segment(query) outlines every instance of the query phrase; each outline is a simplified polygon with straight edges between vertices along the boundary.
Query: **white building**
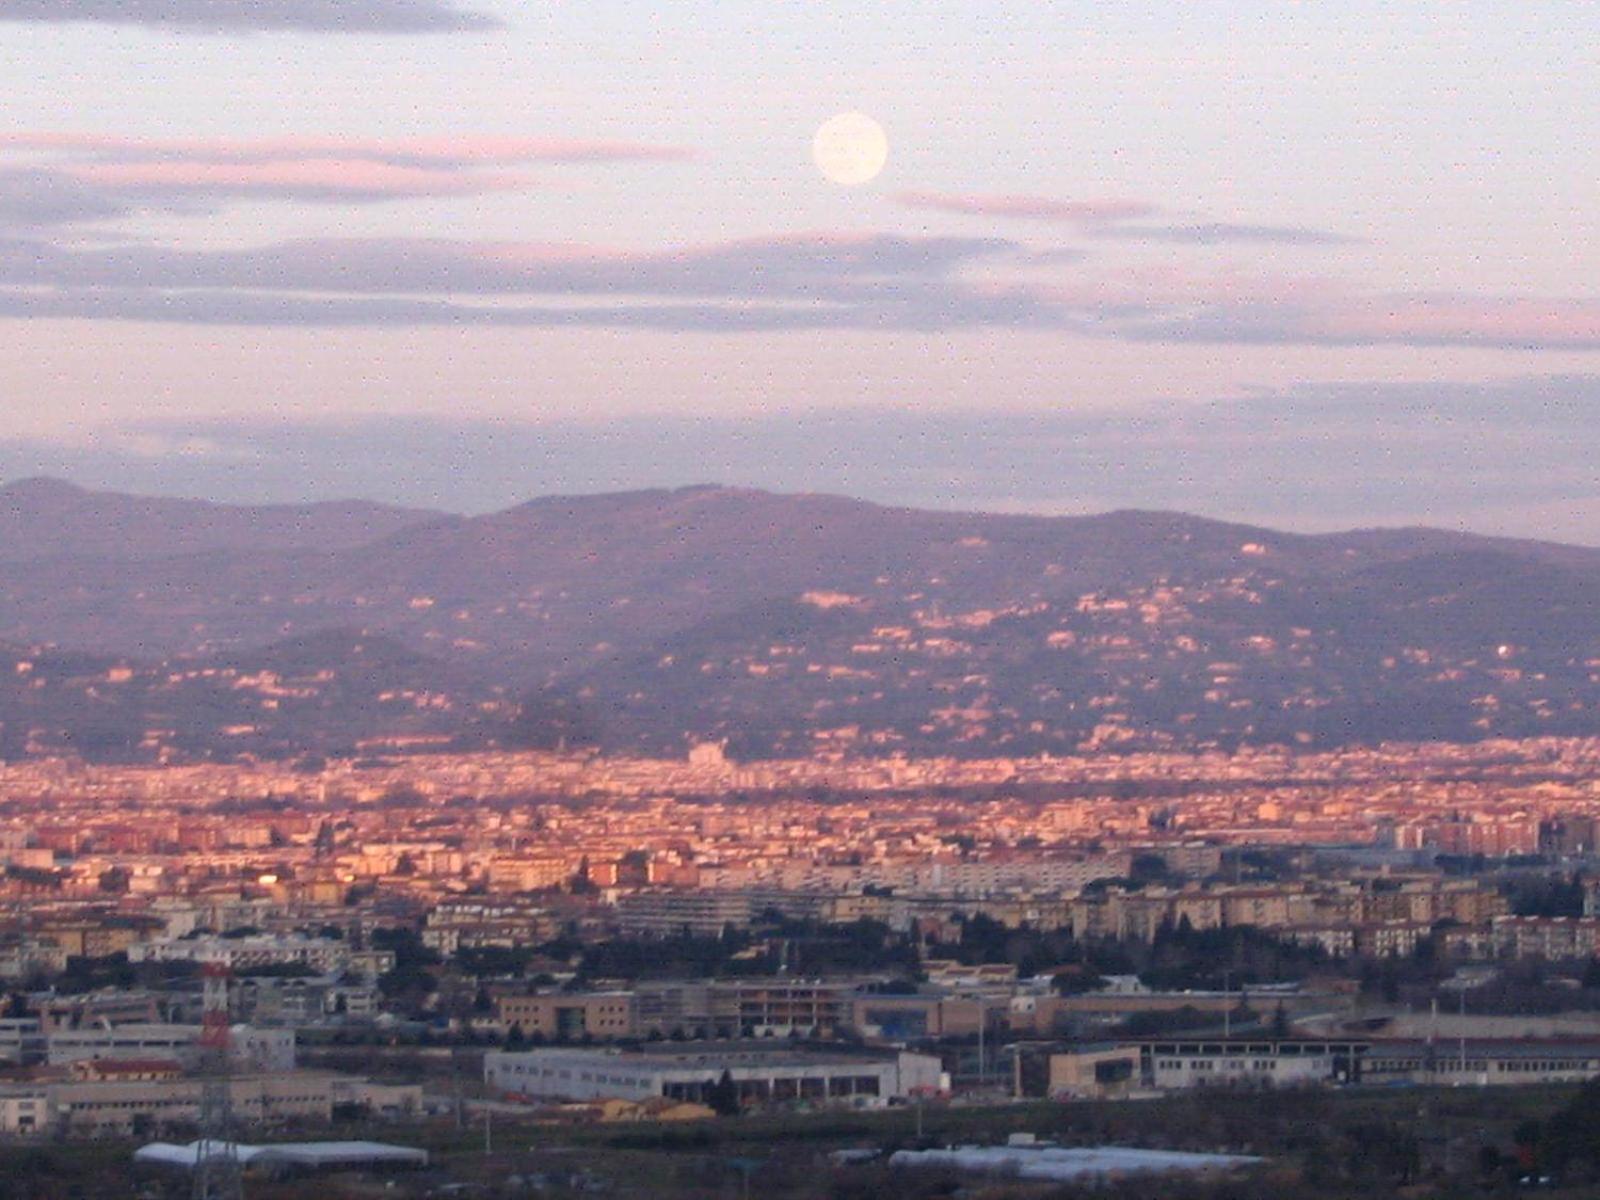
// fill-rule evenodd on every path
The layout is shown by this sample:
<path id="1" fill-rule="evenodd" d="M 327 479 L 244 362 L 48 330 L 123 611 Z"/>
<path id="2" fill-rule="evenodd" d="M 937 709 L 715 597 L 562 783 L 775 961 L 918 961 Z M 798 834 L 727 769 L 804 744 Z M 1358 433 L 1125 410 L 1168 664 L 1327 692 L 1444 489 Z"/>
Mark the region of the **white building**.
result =
<path id="1" fill-rule="evenodd" d="M 988 1147 L 966 1146 L 919 1151 L 901 1150 L 890 1156 L 890 1165 L 897 1168 L 934 1168 L 974 1172 L 1030 1181 L 1091 1184 L 1138 1175 L 1202 1174 L 1227 1172 L 1262 1162 L 1258 1157 L 1192 1153 L 1110 1146 L 1065 1148 L 1024 1144 Z"/>
<path id="2" fill-rule="evenodd" d="M 1299 1039 L 1187 1038 L 1146 1042 L 1141 1045 L 1141 1066 L 1144 1083 L 1163 1090 L 1210 1086 L 1267 1088 L 1318 1085 L 1342 1078 L 1351 1078 L 1365 1044 L 1325 1042 Z"/>
<path id="3" fill-rule="evenodd" d="M 542 1049 L 525 1052 L 492 1051 L 485 1056 L 485 1081 L 493 1092 L 543 1099 L 586 1100 L 614 1098 L 639 1100 L 656 1097 L 705 1102 L 726 1071 L 737 1086 L 742 1101 L 755 1105 L 797 1103 L 877 1107 L 896 1099 L 943 1090 L 945 1083 L 937 1057 L 906 1052 L 864 1055 L 709 1044 L 677 1052 L 634 1053 L 602 1050 Z"/>
<path id="4" fill-rule="evenodd" d="M 629 894 L 618 899 L 617 910 L 619 927 L 624 935 L 669 937 L 687 933 L 702 936 L 717 936 L 727 926 L 742 927 L 750 924 L 754 911 L 751 895 L 746 892 L 708 889 L 694 890 L 670 890 L 660 889 Z"/>
<path id="5" fill-rule="evenodd" d="M 172 1124 L 191 1125 L 199 1118 L 204 1084 L 195 1079 L 169 1079 L 56 1082 L 0 1087 L 0 1134 L 29 1135 L 60 1127 L 77 1134 L 129 1134 L 146 1125 L 154 1130 Z M 268 1126 L 293 1121 L 328 1122 L 332 1113 L 334 1077 L 326 1073 L 299 1071 L 234 1077 L 227 1082 L 235 1116 L 243 1126 Z"/>
<path id="6" fill-rule="evenodd" d="M 186 1065 L 194 1062 L 199 1054 L 200 1025 L 132 1023 L 119 1025 L 52 1030 L 47 1036 L 47 1061 L 54 1066 L 90 1060 L 173 1060 Z M 288 1071 L 295 1066 L 295 1032 L 291 1029 L 268 1029 L 236 1024 L 231 1030 L 230 1055 L 236 1069 L 263 1071 Z"/>
<path id="7" fill-rule="evenodd" d="M 50 1124 L 50 1108 L 47 1090 L 44 1085 L 9 1085 L 0 1089 L 0 1133 L 15 1135 L 35 1134 L 45 1129 Z"/>
<path id="8" fill-rule="evenodd" d="M 213 936 L 166 939 L 131 945 L 128 952 L 130 962 L 175 962 L 182 961 L 223 965 L 238 974 L 262 966 L 302 965 L 319 974 L 341 971 L 357 966 L 371 973 L 380 974 L 393 968 L 393 954 L 387 951 L 353 952 L 347 942 L 338 939 L 312 938 L 295 935 L 252 935 L 236 938 Z"/>
<path id="9" fill-rule="evenodd" d="M 0 1062 L 11 1064 L 29 1064 L 41 1061 L 45 1056 L 46 1041 L 41 1022 L 37 1017 L 0 1019 Z"/>

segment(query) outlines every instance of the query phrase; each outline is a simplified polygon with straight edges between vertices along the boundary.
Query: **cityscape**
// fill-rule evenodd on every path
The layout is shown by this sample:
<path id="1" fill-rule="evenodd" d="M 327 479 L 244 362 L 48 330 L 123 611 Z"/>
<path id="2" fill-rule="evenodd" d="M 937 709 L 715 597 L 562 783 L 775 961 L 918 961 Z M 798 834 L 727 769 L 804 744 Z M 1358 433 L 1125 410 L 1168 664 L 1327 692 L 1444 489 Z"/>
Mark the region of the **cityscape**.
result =
<path id="1" fill-rule="evenodd" d="M 0 1200 L 1415 1200 L 1600 1195 L 1600 237 L 1600 10 L 1585 4 L 1062 0 L 861 4 L 835 0 L 0 0 Z"/>
<path id="2" fill-rule="evenodd" d="M 1600 1062 L 1600 880 L 1586 873 L 1600 827 L 1599 740 L 1551 739 L 1381 746 L 1322 754 L 1277 749 L 1060 758 L 736 760 L 710 742 L 676 760 L 607 758 L 593 752 L 432 754 L 327 762 L 98 765 L 45 757 L 3 769 L 0 969 L 13 1000 L 0 1031 L 8 1078 L 0 1087 L 0 1132 L 21 1139 L 146 1138 L 149 1164 L 203 1133 L 208 1004 L 223 1014 L 231 1119 L 252 1130 L 458 1130 L 499 1120 L 502 1130 L 727 1119 L 716 1114 L 1005 1110 L 1191 1096 L 1197 1088 L 1532 1087 L 1589 1079 Z M 421 1146 L 385 1142 L 366 1169 L 417 1171 Z M 1441 1170 L 1461 1148 L 1426 1143 L 1427 1162 Z"/>

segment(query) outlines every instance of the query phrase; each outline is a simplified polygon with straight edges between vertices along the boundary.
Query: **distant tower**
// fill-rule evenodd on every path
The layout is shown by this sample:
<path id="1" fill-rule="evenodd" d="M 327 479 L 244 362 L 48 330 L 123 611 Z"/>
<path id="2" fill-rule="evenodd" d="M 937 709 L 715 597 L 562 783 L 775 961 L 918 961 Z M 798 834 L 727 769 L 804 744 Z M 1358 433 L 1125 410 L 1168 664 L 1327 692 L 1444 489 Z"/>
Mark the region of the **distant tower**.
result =
<path id="1" fill-rule="evenodd" d="M 193 1200 L 242 1200 L 242 1176 L 232 1112 L 231 1063 L 231 1026 L 228 1002 L 229 967 L 220 963 L 207 963 L 202 967 L 203 1011 L 199 1068 L 201 1075 L 200 1137 L 193 1179 Z"/>
<path id="2" fill-rule="evenodd" d="M 704 741 L 693 744 L 688 753 L 689 766 L 703 769 L 722 770 L 728 767 L 730 763 L 725 751 L 726 739 L 718 741 Z"/>
<path id="3" fill-rule="evenodd" d="M 314 858 L 320 861 L 332 857 L 335 849 L 335 835 L 331 820 L 325 819 L 319 824 L 314 843 Z"/>

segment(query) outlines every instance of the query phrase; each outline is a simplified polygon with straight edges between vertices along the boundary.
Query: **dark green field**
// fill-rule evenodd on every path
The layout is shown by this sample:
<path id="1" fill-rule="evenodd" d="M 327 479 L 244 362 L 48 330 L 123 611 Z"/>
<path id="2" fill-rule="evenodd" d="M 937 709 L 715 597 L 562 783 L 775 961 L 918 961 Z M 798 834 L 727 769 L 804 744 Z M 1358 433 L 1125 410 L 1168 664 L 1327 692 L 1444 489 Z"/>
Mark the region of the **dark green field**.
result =
<path id="1" fill-rule="evenodd" d="M 1189 1094 L 1150 1102 L 1043 1104 L 980 1108 L 930 1106 L 922 1113 L 923 1135 L 930 1143 L 999 1142 L 1012 1132 L 1029 1132 L 1070 1144 L 1103 1143 L 1256 1154 L 1269 1159 L 1264 1166 L 1230 1177 L 1202 1181 L 1132 1180 L 1092 1189 L 889 1169 L 885 1165 L 836 1166 L 828 1153 L 848 1147 L 898 1148 L 915 1144 L 917 1115 L 911 1110 L 737 1118 L 675 1125 L 545 1126 L 497 1115 L 492 1123 L 492 1152 L 486 1153 L 482 1120 L 340 1126 L 332 1136 L 374 1138 L 426 1147 L 436 1160 L 427 1172 L 383 1179 L 348 1176 L 292 1180 L 249 1179 L 246 1195 L 261 1200 L 329 1200 L 382 1195 L 404 1200 L 422 1197 L 597 1196 L 687 1198 L 756 1196 L 768 1200 L 853 1200 L 858 1197 L 1110 1197 L 1149 1200 L 1381 1200 L 1385 1197 L 1446 1198 L 1521 1194 L 1515 1142 L 1572 1101 L 1575 1088 Z M 187 1179 L 130 1167 L 128 1142 L 0 1146 L 0 1199 L 95 1200 L 129 1195 L 168 1198 L 187 1195 Z M 1598 1195 L 1590 1169 L 1569 1165 L 1562 1187 L 1540 1187 L 1537 1194 L 1568 1197 Z"/>

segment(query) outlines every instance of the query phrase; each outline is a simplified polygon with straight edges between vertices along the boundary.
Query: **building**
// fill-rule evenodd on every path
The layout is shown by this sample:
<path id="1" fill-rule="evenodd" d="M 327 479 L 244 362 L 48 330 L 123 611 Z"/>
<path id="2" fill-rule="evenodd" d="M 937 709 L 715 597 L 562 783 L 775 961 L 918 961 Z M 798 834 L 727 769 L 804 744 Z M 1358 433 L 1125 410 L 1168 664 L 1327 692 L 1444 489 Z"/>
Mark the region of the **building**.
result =
<path id="1" fill-rule="evenodd" d="M 1280 940 L 1299 945 L 1318 946 L 1331 958 L 1348 958 L 1356 952 L 1357 940 L 1355 928 L 1347 924 L 1335 925 L 1305 925 L 1291 926 L 1275 931 Z"/>
<path id="2" fill-rule="evenodd" d="M 889 1041 L 911 1041 L 924 1039 L 976 1035 L 984 1023 L 995 1024 L 995 1016 L 1002 1011 L 995 1003 L 981 996 L 948 994 L 930 991 L 913 994 L 868 993 L 858 995 L 851 1001 L 849 1023 L 855 1031 L 865 1037 Z"/>
<path id="3" fill-rule="evenodd" d="M 697 981 L 644 981 L 633 990 L 637 1035 L 678 1035 L 725 1038 L 826 1034 L 853 1023 L 852 1006 L 857 987 L 854 982 L 784 977 L 751 977 L 734 979 Z"/>
<path id="4" fill-rule="evenodd" d="M 46 1054 L 46 1039 L 40 1020 L 36 1018 L 2 1018 L 0 1022 L 0 1063 L 19 1065 L 28 1065 L 44 1061 Z"/>
<path id="5" fill-rule="evenodd" d="M 31 977 L 56 975 L 65 970 L 70 956 L 66 947 L 50 938 L 21 936 L 5 939 L 0 945 L 0 979 L 25 981 Z"/>
<path id="6" fill-rule="evenodd" d="M 1582 1082 L 1600 1075 L 1600 1041 L 1556 1038 L 1496 1039 L 1458 1039 L 1374 1041 L 1360 1064 L 1363 1082 L 1488 1086 Z"/>
<path id="7" fill-rule="evenodd" d="M 52 1030 L 46 1038 L 46 1059 L 52 1065 L 68 1065 L 79 1061 L 98 1059 L 127 1060 L 173 1059 L 189 1067 L 199 1058 L 200 1025 L 138 1023 L 121 1025 Z M 292 1029 L 268 1029 L 237 1025 L 231 1030 L 230 1053 L 236 1070 L 289 1071 L 295 1066 L 295 1035 Z"/>
<path id="8" fill-rule="evenodd" d="M 1376 958 L 1396 957 L 1405 958 L 1414 954 L 1419 944 L 1426 942 L 1434 933 L 1433 922 L 1395 919 L 1386 921 L 1362 923 L 1354 928 L 1354 942 L 1357 953 Z"/>
<path id="9" fill-rule="evenodd" d="M 1491 923 L 1492 941 L 1498 951 L 1520 957 L 1536 957 L 1549 960 L 1588 959 L 1600 952 L 1600 917 L 1539 917 L 1506 915 L 1495 917 Z"/>
<path id="10" fill-rule="evenodd" d="M 1345 1010 L 1352 1007 L 1355 999 L 1354 988 L 1343 986 L 1342 981 L 1329 981 L 1320 985 L 1263 985 L 1256 988 L 1225 991 L 1157 991 L 1139 987 L 1136 991 L 1113 988 L 1052 998 L 1052 1002 L 1059 1012 L 1079 1019 L 1122 1020 L 1137 1014 L 1180 1011 L 1190 1009 L 1200 1012 L 1221 1013 L 1247 1008 L 1257 1011 L 1274 1012 L 1280 1005 L 1288 1015 Z"/>
<path id="11" fill-rule="evenodd" d="M 45 1087 L 32 1085 L 0 1085 L 0 1133 L 25 1136 L 42 1132 L 50 1124 L 50 1105 Z"/>
<path id="12" fill-rule="evenodd" d="M 748 893 L 729 890 L 649 890 L 622 896 L 617 902 L 617 915 L 621 932 L 626 935 L 664 937 L 688 934 L 700 936 L 719 936 L 727 926 L 741 927 L 749 925 L 753 915 L 752 898 Z"/>
<path id="13" fill-rule="evenodd" d="M 86 1082 L 147 1082 L 177 1079 L 183 1075 L 183 1066 L 173 1059 L 126 1060 L 104 1059 L 84 1059 L 70 1065 L 69 1074 L 72 1080 Z"/>
<path id="14" fill-rule="evenodd" d="M 302 966 L 320 975 L 353 969 L 375 977 L 393 969 L 394 957 L 391 951 L 354 951 L 345 940 L 284 934 L 237 937 L 208 936 L 188 938 L 172 938 L 133 945 L 128 948 L 129 962 L 166 962 L 187 961 L 225 966 L 236 974 L 243 974 L 256 967 Z"/>
<path id="15" fill-rule="evenodd" d="M 1208 1086 L 1251 1087 L 1319 1086 L 1332 1082 L 1353 1082 L 1361 1079 L 1361 1059 L 1370 1041 L 1318 1040 L 1295 1038 L 1184 1038 L 1152 1040 L 1140 1043 L 1140 1069 L 1143 1085 L 1166 1090 Z"/>
<path id="16" fill-rule="evenodd" d="M 139 990 L 103 989 L 81 995 L 50 997 L 39 1000 L 40 1024 L 45 1032 L 67 1028 L 74 1029 L 89 1025 L 123 1024 L 137 1022 L 153 1023 L 159 1020 L 158 1004 L 154 993 Z"/>
<path id="17" fill-rule="evenodd" d="M 504 1028 L 518 1030 L 524 1035 L 559 1041 L 576 1041 L 587 1037 L 599 1040 L 614 1040 L 636 1036 L 637 1026 L 633 993 L 624 991 L 598 993 L 551 993 L 503 996 L 496 1001 L 497 1019 Z"/>
<path id="18" fill-rule="evenodd" d="M 235 1016 L 252 1024 L 290 1026 L 314 1024 L 330 1017 L 359 1017 L 375 1015 L 379 1009 L 380 993 L 374 983 L 346 983 L 343 976 L 247 976 L 236 981 L 231 990 L 230 1005 Z"/>
<path id="19" fill-rule="evenodd" d="M 395 1118 L 413 1116 L 423 1111 L 424 1094 L 422 1084 L 381 1083 L 354 1077 L 336 1076 L 331 1079 L 332 1102 L 334 1106 L 358 1110 L 365 1115 L 384 1118 Z"/>
<path id="20" fill-rule="evenodd" d="M 1141 1085 L 1154 1088 L 1318 1086 L 1339 1083 L 1487 1086 L 1580 1082 L 1600 1076 L 1600 1040 L 1589 1038 L 1395 1038 L 1391 1039 L 1237 1038 L 1188 1037 L 1144 1040 L 1138 1046 Z M 1051 1056 L 1051 1089 L 1056 1094 L 1058 1077 L 1063 1090 L 1087 1084 L 1089 1072 L 1099 1064 L 1099 1048 L 1074 1062 L 1071 1054 Z M 1106 1052 L 1111 1059 L 1124 1046 Z"/>
<path id="21" fill-rule="evenodd" d="M 1024 1141 L 1003 1146 L 964 1146 L 925 1150 L 897 1150 L 889 1159 L 891 1167 L 973 1172 L 1011 1180 L 1091 1185 L 1138 1176 L 1216 1175 L 1262 1162 L 1257 1157 L 1155 1150 L 1113 1146 L 1066 1148 Z"/>
<path id="22" fill-rule="evenodd" d="M 1014 990 L 1017 982 L 1017 966 L 1011 963 L 964 964 L 953 960 L 928 958 L 922 966 L 930 985 L 948 989 L 971 989 L 1009 993 Z"/>
<path id="23" fill-rule="evenodd" d="M 1105 1099 L 1124 1098 L 1141 1085 L 1142 1076 L 1140 1047 L 1132 1044 L 1103 1043 L 1079 1046 L 1067 1051 L 1049 1054 L 1047 1094 L 1056 1099 Z"/>
<path id="24" fill-rule="evenodd" d="M 659 981 L 641 981 L 634 987 L 635 1017 L 639 1033 L 646 1035 L 707 1037 L 711 1035 L 710 981 L 663 980 Z"/>
<path id="25" fill-rule="evenodd" d="M 559 933 L 559 923 L 545 906 L 511 898 L 474 897 L 443 902 L 435 906 L 421 935 L 424 945 L 444 955 L 452 955 L 463 948 L 535 946 L 552 939 Z"/>
<path id="26" fill-rule="evenodd" d="M 547 1100 L 645 1099 L 655 1097 L 705 1103 L 725 1073 L 732 1077 L 743 1103 L 750 1105 L 786 1104 L 880 1106 L 892 1100 L 943 1090 L 944 1082 L 937 1057 L 907 1052 L 870 1054 L 820 1053 L 795 1048 L 706 1043 L 680 1051 L 636 1053 L 600 1050 L 542 1049 L 524 1052 L 492 1051 L 485 1056 L 485 1080 L 493 1093 Z"/>
<path id="27" fill-rule="evenodd" d="M 199 1120 L 204 1083 L 145 1071 L 143 1077 L 97 1079 L 0 1087 L 0 1134 L 30 1134 L 56 1129 L 76 1135 L 127 1134 L 192 1125 Z M 275 1125 L 293 1121 L 329 1121 L 332 1115 L 334 1077 L 324 1073 L 292 1071 L 283 1073 L 234 1077 L 228 1081 L 233 1112 L 242 1125 Z"/>
<path id="28" fill-rule="evenodd" d="M 712 1027 L 720 1035 L 744 1037 L 831 1033 L 848 1021 L 853 984 L 786 978 L 763 978 L 759 979 L 718 981 L 710 987 Z"/>
<path id="29" fill-rule="evenodd" d="M 1540 846 L 1540 821 L 1534 817 L 1492 819 L 1486 816 L 1477 819 L 1430 822 L 1410 822 L 1396 826 L 1394 834 L 1395 846 L 1402 849 L 1434 849 L 1451 854 L 1480 854 L 1495 857 L 1537 853 Z"/>
<path id="30" fill-rule="evenodd" d="M 240 1164 L 246 1168 L 263 1168 L 279 1174 L 287 1169 L 300 1172 L 419 1168 L 429 1165 L 429 1154 L 419 1149 L 362 1141 L 339 1142 L 280 1143 L 262 1146 L 239 1143 L 234 1148 Z M 140 1148 L 133 1156 L 135 1162 L 144 1165 L 193 1169 L 199 1161 L 204 1148 L 201 1142 L 185 1145 L 154 1143 Z"/>

